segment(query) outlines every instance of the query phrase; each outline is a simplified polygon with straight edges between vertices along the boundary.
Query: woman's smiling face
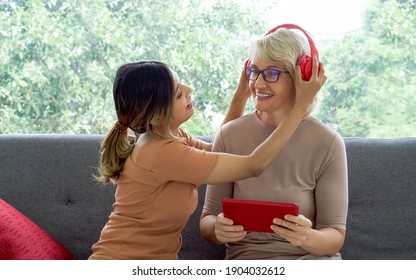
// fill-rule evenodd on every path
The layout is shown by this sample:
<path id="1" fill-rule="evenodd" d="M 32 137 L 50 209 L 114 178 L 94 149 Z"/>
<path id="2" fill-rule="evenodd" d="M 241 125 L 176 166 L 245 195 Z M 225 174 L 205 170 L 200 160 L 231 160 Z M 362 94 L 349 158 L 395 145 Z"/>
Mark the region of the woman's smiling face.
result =
<path id="1" fill-rule="evenodd" d="M 194 108 L 193 108 L 191 95 L 192 89 L 186 85 L 182 84 L 177 73 L 172 70 L 172 73 L 174 81 L 174 88 L 175 92 L 173 102 L 173 106 L 172 115 L 170 121 L 170 128 L 173 130 L 177 130 L 181 124 L 185 122 L 190 118 L 191 118 L 194 113 Z"/>
<path id="2" fill-rule="evenodd" d="M 271 114 L 277 113 L 280 115 L 289 113 L 296 101 L 296 94 L 293 77 L 288 73 L 280 73 L 278 81 L 270 83 L 265 81 L 261 73 L 256 80 L 249 82 L 249 87 L 254 100 L 256 110 Z M 286 70 L 283 63 L 271 63 L 254 57 L 250 64 L 250 67 L 254 67 L 260 71 L 267 69 L 276 69 L 282 71 Z"/>

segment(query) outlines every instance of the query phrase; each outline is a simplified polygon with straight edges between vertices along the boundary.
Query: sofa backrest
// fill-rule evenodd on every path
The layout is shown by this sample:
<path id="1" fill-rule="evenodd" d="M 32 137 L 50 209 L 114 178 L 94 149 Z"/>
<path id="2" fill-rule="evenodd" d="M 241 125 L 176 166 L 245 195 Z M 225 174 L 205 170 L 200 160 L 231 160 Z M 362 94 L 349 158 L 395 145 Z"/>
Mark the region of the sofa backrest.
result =
<path id="1" fill-rule="evenodd" d="M 416 154 L 416 138 L 382 139 L 360 138 L 345 138 L 348 162 L 349 198 L 349 208 L 346 239 L 341 253 L 345 259 L 416 259 Z"/>
<path id="2" fill-rule="evenodd" d="M 40 226 L 72 252 L 77 259 L 86 259 L 91 253 L 90 248 L 98 239 L 100 232 L 110 213 L 114 199 L 114 187 L 98 185 L 93 179 L 98 163 L 98 152 L 103 135 L 0 135 L 0 197 Z"/>
<path id="3" fill-rule="evenodd" d="M 102 186 L 96 183 L 93 178 L 98 164 L 98 154 L 103 135 L 0 135 L 0 198 L 12 205 L 40 226 L 72 252 L 77 259 L 86 259 L 91 253 L 91 247 L 98 239 L 101 230 L 111 213 L 115 189 L 112 185 Z M 344 259 L 416 259 L 416 229 L 414 225 L 416 214 L 416 138 L 385 139 L 345 138 L 347 151 L 349 174 L 349 209 L 346 241 L 341 252 Z M 204 200 L 205 186 L 199 188 L 199 202 L 198 207 L 183 232 L 183 245 L 180 254 L 180 259 L 223 259 L 225 250 L 223 246 L 213 245 L 201 238 L 199 230 L 199 218 Z"/>

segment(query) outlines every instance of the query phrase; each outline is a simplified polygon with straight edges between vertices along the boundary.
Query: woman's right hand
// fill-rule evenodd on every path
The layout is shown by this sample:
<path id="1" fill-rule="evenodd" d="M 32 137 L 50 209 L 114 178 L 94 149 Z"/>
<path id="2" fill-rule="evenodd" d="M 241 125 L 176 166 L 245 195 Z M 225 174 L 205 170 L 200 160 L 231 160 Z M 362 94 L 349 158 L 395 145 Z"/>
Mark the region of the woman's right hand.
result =
<path id="1" fill-rule="evenodd" d="M 236 90 L 235 94 L 243 99 L 249 99 L 251 95 L 251 92 L 249 86 L 249 81 L 246 76 L 245 73 L 245 69 L 243 69 L 240 74 L 239 83 Z"/>
<path id="2" fill-rule="evenodd" d="M 247 232 L 243 230 L 243 226 L 239 225 L 234 225 L 232 220 L 224 217 L 223 213 L 221 213 L 216 217 L 215 226 L 215 233 L 217 240 L 223 243 L 234 242 L 241 240 L 246 236 Z"/>
<path id="3" fill-rule="evenodd" d="M 314 100 L 316 95 L 327 80 L 323 64 L 318 62 L 317 58 L 314 55 L 312 63 L 312 73 L 309 81 L 302 80 L 302 75 L 301 70 L 298 65 L 296 69 L 294 82 L 296 90 L 296 95 L 297 105 L 308 111 L 310 106 L 314 103 Z M 318 70 L 318 64 L 320 69 Z"/>

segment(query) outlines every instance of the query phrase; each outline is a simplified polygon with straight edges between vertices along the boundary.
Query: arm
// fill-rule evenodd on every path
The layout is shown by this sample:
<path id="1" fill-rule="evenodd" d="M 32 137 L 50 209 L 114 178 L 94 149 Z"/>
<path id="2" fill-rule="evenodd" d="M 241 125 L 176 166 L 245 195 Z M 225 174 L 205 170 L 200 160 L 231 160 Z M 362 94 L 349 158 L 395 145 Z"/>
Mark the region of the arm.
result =
<path id="1" fill-rule="evenodd" d="M 206 183 L 213 184 L 231 181 L 236 181 L 251 177 L 256 177 L 260 175 L 267 166 L 277 155 L 288 141 L 305 115 L 307 109 L 303 106 L 295 105 L 295 107 L 291 112 L 273 133 L 249 155 L 246 156 L 223 153 L 218 154 L 217 162 L 213 170 L 206 180 Z"/>
<path id="2" fill-rule="evenodd" d="M 318 256 L 333 255 L 339 252 L 344 242 L 345 238 L 345 230 L 332 228 L 328 227 L 330 228 L 325 228 L 317 230 L 311 230 L 309 238 L 305 241 L 301 247 L 306 251 L 307 251 L 314 255 Z"/>
<path id="3" fill-rule="evenodd" d="M 233 197 L 234 191 L 234 182 L 224 182 L 224 183 L 212 185 L 207 185 L 204 204 L 200 219 L 200 232 L 202 237 L 209 242 L 216 244 L 221 244 L 230 240 L 237 241 L 237 240 L 226 238 L 224 240 L 224 235 L 227 236 L 230 231 L 233 236 L 236 234 L 242 237 L 238 239 L 238 240 L 243 238 L 242 227 L 238 227 L 240 234 L 235 232 L 231 226 L 224 229 L 218 227 L 222 227 L 223 221 L 216 224 L 217 216 L 225 219 L 218 209 L 222 209 L 222 199 L 228 197 Z M 230 138 L 224 135 L 221 129 L 216 135 L 213 144 L 213 151 L 218 152 L 226 152 L 227 150 L 224 139 Z M 231 220 L 227 219 L 229 223 L 231 225 Z"/>
<path id="4" fill-rule="evenodd" d="M 248 100 L 251 95 L 248 84 L 248 81 L 243 70 L 241 73 L 239 83 L 237 88 L 234 94 L 232 99 L 228 110 L 221 125 L 221 126 L 232 120 L 236 119 L 240 117 L 244 114 L 245 107 Z M 212 143 L 203 142 L 203 149 L 207 151 L 212 151 Z"/>
<path id="5" fill-rule="evenodd" d="M 249 89 L 248 81 L 245 75 L 245 72 L 246 71 L 242 70 L 238 86 L 230 104 L 229 110 L 228 111 L 221 125 L 221 126 L 232 120 L 236 119 L 240 117 L 244 114 L 245 107 L 247 102 L 251 95 L 251 93 Z"/>
<path id="6" fill-rule="evenodd" d="M 333 255 L 339 252 L 343 245 L 345 238 L 345 230 L 331 227 L 316 229 L 311 228 L 312 224 L 310 220 L 301 215 L 297 216 L 287 215 L 284 220 L 278 219 L 274 219 L 274 225 L 271 227 L 274 232 L 289 241 L 292 245 L 301 247 L 301 248 L 310 253 L 317 256 Z"/>
<path id="7" fill-rule="evenodd" d="M 342 137 L 338 135 L 334 139 L 327 156 L 322 173 L 317 180 L 315 190 L 316 226 L 312 229 L 312 222 L 304 216 L 300 215 L 298 217 L 287 215 L 286 220 L 275 219 L 272 229 L 295 246 L 300 246 L 306 251 L 316 256 L 333 255 L 340 251 L 343 245 L 345 238 L 345 229 L 348 205 L 348 182 L 347 163 L 345 147 Z"/>
<path id="8" fill-rule="evenodd" d="M 230 181 L 235 181 L 255 176 L 259 176 L 267 166 L 277 155 L 286 144 L 307 112 L 310 106 L 313 102 L 315 96 L 327 79 L 324 74 L 323 65 L 320 66 L 322 70 L 318 72 L 318 63 L 314 57 L 312 76 L 309 81 L 302 81 L 301 74 L 298 66 L 295 77 L 296 97 L 297 101 L 293 109 L 273 133 L 249 155 L 244 156 L 220 153 L 216 164 L 213 170 L 205 182 L 213 184 Z"/>

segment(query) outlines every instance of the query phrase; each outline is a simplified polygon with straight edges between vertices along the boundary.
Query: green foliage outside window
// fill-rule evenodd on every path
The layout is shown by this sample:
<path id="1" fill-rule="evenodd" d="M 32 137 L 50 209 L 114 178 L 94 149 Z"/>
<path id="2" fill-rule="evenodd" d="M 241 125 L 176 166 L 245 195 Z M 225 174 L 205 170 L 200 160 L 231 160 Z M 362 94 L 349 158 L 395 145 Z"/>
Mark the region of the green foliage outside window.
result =
<path id="1" fill-rule="evenodd" d="M 324 57 L 325 67 L 329 77 L 325 90 L 322 104 L 317 114 L 318 118 L 329 124 L 343 135 L 348 136 L 377 137 L 381 138 L 416 136 L 416 1 L 405 1 L 387 0 L 373 3 L 366 14 L 362 29 L 348 34 L 335 46 L 328 51 Z"/>
<path id="2" fill-rule="evenodd" d="M 253 35 L 261 35 L 269 28 L 261 14 L 269 8 L 265 4 L 256 6 L 256 11 L 235 1 L 205 0 L 101 1 L 46 1 L 40 0 L 22 1 L 0 0 L 0 133 L 106 133 L 116 120 L 112 98 L 112 84 L 115 72 L 120 64 L 132 61 L 154 59 L 164 61 L 177 71 L 183 82 L 192 87 L 196 105 L 196 113 L 192 120 L 184 125 L 185 129 L 195 135 L 213 134 L 217 129 L 218 119 L 222 119 L 234 90 Z M 389 137 L 416 136 L 416 60 L 415 56 L 416 42 L 416 17 L 414 1 L 382 0 L 373 3 L 367 12 L 362 29 L 347 34 L 343 39 L 321 54 L 329 80 L 322 91 L 322 101 L 313 114 L 337 130 L 344 136 Z"/>
<path id="3" fill-rule="evenodd" d="M 0 41 L 0 102 L 0 133 L 105 133 L 116 120 L 112 97 L 112 82 L 118 66 L 131 61 L 157 59 L 167 63 L 178 72 L 182 80 L 193 88 L 198 113 L 189 125 L 193 133 L 202 134 L 213 133 L 210 123 L 214 112 L 224 112 L 237 81 L 247 50 L 250 34 L 262 33 L 265 25 L 233 2 L 195 0 L 183 1 L 170 0 L 142 1 L 32 1 L 0 1 Z M 241 22 L 251 22 L 247 26 Z"/>

